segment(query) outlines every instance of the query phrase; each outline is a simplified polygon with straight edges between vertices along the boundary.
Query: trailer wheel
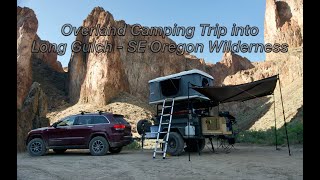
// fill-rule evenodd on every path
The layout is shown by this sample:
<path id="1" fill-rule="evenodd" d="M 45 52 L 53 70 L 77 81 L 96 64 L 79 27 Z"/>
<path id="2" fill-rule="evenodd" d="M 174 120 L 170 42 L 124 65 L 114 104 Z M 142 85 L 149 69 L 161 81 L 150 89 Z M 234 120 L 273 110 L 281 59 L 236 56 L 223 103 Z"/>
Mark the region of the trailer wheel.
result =
<path id="1" fill-rule="evenodd" d="M 167 153 L 168 153 L 173 156 L 175 156 L 180 155 L 183 151 L 184 145 L 184 141 L 181 135 L 176 132 L 170 132 L 169 135 L 168 143 L 167 148 Z M 162 139 L 165 141 L 168 134 Z"/>
<path id="2" fill-rule="evenodd" d="M 197 140 L 189 140 L 189 142 L 187 141 L 186 143 L 187 147 L 185 149 L 186 152 L 198 152 L 197 147 Z M 205 145 L 205 139 L 199 139 L 198 142 L 199 147 L 199 151 L 202 151 L 204 149 Z"/>

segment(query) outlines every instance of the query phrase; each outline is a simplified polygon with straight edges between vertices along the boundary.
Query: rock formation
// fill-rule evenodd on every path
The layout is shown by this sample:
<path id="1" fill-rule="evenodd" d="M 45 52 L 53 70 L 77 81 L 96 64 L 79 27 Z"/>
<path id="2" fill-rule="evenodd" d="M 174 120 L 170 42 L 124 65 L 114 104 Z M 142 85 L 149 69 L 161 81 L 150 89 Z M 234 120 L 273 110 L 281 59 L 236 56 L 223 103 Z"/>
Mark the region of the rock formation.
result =
<path id="1" fill-rule="evenodd" d="M 101 36 L 97 37 L 94 32 L 92 36 L 82 36 L 80 33 L 75 39 L 87 44 L 95 42 L 103 43 L 107 42 L 112 44 L 114 47 L 123 46 L 123 49 L 115 49 L 111 52 L 107 53 L 94 53 L 96 52 L 85 53 L 81 52 L 72 54 L 71 60 L 68 65 L 69 79 L 69 95 L 71 103 L 90 103 L 102 105 L 107 104 L 109 100 L 121 92 L 128 92 L 133 95 L 139 96 L 146 99 L 148 96 L 148 81 L 154 78 L 196 68 L 207 72 L 214 75 L 217 84 L 221 83 L 224 78 L 228 75 L 233 74 L 240 70 L 248 69 L 253 67 L 249 60 L 237 55 L 229 53 L 225 54 L 221 62 L 214 65 L 207 65 L 203 59 L 199 59 L 194 56 L 188 54 L 180 55 L 173 53 L 164 52 L 152 53 L 148 47 L 144 53 L 131 53 L 127 52 L 127 46 L 129 41 L 133 40 L 137 41 L 142 40 L 146 40 L 149 46 L 153 41 L 157 40 L 163 43 L 174 43 L 170 38 L 157 36 L 133 36 L 130 31 L 131 25 L 127 24 L 123 21 L 115 21 L 112 14 L 100 7 L 96 7 L 83 22 L 83 27 L 94 27 L 98 24 L 102 27 L 123 27 L 126 25 L 128 30 L 124 36 Z"/>
<path id="2" fill-rule="evenodd" d="M 66 103 L 67 99 L 67 88 L 66 90 L 67 83 L 66 78 L 67 80 L 67 74 L 64 70 L 61 64 L 57 59 L 57 53 L 53 51 L 49 52 L 42 52 L 33 52 L 31 57 L 32 69 L 32 82 L 37 82 L 41 84 L 42 89 L 48 98 L 48 110 L 50 111 Z M 53 45 L 48 41 L 41 40 L 37 34 L 35 40 L 35 49 L 38 50 L 40 44 L 45 44 L 49 47 Z"/>
<path id="3" fill-rule="evenodd" d="M 31 66 L 31 46 L 33 41 L 35 37 L 38 26 L 38 21 L 32 9 L 26 8 L 17 7 L 17 108 L 21 108 L 23 102 L 27 94 L 32 83 Z"/>
<path id="4" fill-rule="evenodd" d="M 45 63 L 49 65 L 52 69 L 58 72 L 64 72 L 63 67 L 62 69 L 62 64 L 58 61 L 57 60 L 57 53 L 53 51 L 47 52 L 40 52 L 40 51 L 36 53 L 32 53 L 32 59 L 40 59 Z M 48 48 L 52 46 L 50 42 L 48 41 L 41 40 L 39 36 L 37 34 L 35 37 L 35 50 L 39 50 L 40 43 L 41 44 L 46 44 Z"/>
<path id="5" fill-rule="evenodd" d="M 223 83 L 227 85 L 234 84 L 240 84 L 254 81 L 279 74 L 281 84 L 285 113 L 287 122 L 291 120 L 299 111 L 303 105 L 303 64 L 302 49 L 299 48 L 286 54 L 285 58 L 280 61 L 269 61 L 258 63 L 254 68 L 238 72 L 225 78 Z M 274 109 L 273 111 L 274 100 L 272 96 L 270 97 L 266 97 L 250 100 L 243 103 L 229 103 L 224 105 L 222 109 L 231 111 L 231 112 L 238 117 L 240 128 L 245 129 L 249 128 L 257 130 L 263 130 L 274 126 Z M 284 124 L 282 112 L 281 95 L 278 83 L 273 94 L 275 94 L 276 110 L 277 127 L 280 127 Z"/>
<path id="6" fill-rule="evenodd" d="M 67 73 L 65 72 L 59 72 L 53 69 L 52 66 L 42 59 L 32 58 L 32 81 L 40 83 L 43 91 L 46 95 L 48 100 L 48 111 L 55 110 L 60 107 L 66 104 L 68 100 L 67 99 L 67 90 L 66 86 L 67 78 Z"/>
<path id="7" fill-rule="evenodd" d="M 254 81 L 269 77 L 275 75 L 279 74 L 281 79 L 281 83 L 285 86 L 293 82 L 298 78 L 303 76 L 303 52 L 302 48 L 297 48 L 285 54 L 284 58 L 280 61 L 269 61 L 257 63 L 254 68 L 237 72 L 236 74 L 228 76 L 224 79 L 223 84 L 228 85 L 233 84 L 240 84 Z"/>
<path id="8" fill-rule="evenodd" d="M 25 150 L 25 139 L 28 132 L 33 129 L 49 125 L 49 121 L 46 117 L 48 106 L 46 93 L 48 95 L 50 100 L 49 107 L 51 109 L 59 105 L 63 104 L 63 101 L 66 100 L 65 86 L 66 80 L 66 73 L 64 72 L 60 63 L 57 59 L 57 53 L 54 52 L 36 53 L 31 52 L 32 43 L 35 41 L 38 48 L 40 43 L 50 44 L 50 42 L 41 40 L 36 33 L 38 26 L 38 22 L 36 16 L 32 10 L 28 8 L 17 7 L 17 150 L 20 151 Z M 42 84 L 40 88 L 39 82 Z"/>
<path id="9" fill-rule="evenodd" d="M 289 52 L 293 48 L 300 47 L 303 43 L 303 0 L 266 0 L 266 7 L 265 18 L 264 33 L 265 43 L 281 43 L 279 44 L 286 43 L 289 45 Z M 286 57 L 286 53 L 266 53 L 266 60 L 280 60 Z"/>
<path id="10" fill-rule="evenodd" d="M 288 53 L 266 53 L 266 61 L 262 62 L 256 63 L 255 68 L 238 72 L 225 78 L 223 84 L 240 84 L 254 81 L 278 74 L 280 78 L 284 105 L 284 109 L 287 122 L 292 120 L 296 114 L 302 113 L 303 109 L 303 41 L 303 15 L 302 17 L 303 4 L 302 0 L 284 0 L 280 1 L 270 0 L 266 0 L 265 25 L 265 43 L 286 43 L 289 45 L 289 49 Z M 273 97 L 257 99 L 248 101 L 244 103 L 231 103 L 224 105 L 224 109 L 229 109 L 240 118 L 240 123 L 244 129 L 249 128 L 256 130 L 262 130 L 274 126 L 274 115 L 273 106 L 274 104 Z M 280 89 L 278 84 L 275 90 L 276 119 L 278 123 L 277 127 L 281 127 L 284 124 L 282 112 Z"/>
<path id="11" fill-rule="evenodd" d="M 226 77 L 230 75 L 232 75 L 238 72 L 239 71 L 250 69 L 254 67 L 254 65 L 246 58 L 240 56 L 231 52 L 229 52 L 223 54 L 222 59 L 221 61 L 216 63 L 217 64 L 209 65 L 208 64 L 209 67 L 207 72 L 212 75 L 215 79 L 215 85 L 221 85 Z"/>
<path id="12" fill-rule="evenodd" d="M 22 151 L 26 149 L 25 141 L 26 136 L 27 138 L 27 133 L 31 130 L 40 127 L 44 127 L 49 126 L 49 121 L 46 117 L 47 111 L 47 101 L 46 96 L 42 90 L 40 84 L 36 82 L 34 82 L 31 87 L 27 97 L 26 98 L 23 104 L 21 109 L 17 109 L 17 148 L 18 151 Z"/>

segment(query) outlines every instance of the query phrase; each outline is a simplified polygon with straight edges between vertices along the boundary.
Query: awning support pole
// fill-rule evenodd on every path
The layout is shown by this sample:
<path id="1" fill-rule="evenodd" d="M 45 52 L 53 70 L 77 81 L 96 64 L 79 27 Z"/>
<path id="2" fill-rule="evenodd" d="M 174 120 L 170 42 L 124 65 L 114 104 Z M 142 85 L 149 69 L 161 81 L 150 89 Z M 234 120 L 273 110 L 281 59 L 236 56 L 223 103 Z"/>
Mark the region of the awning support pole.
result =
<path id="1" fill-rule="evenodd" d="M 189 124 L 191 119 L 192 113 L 191 115 L 192 111 L 190 107 L 189 93 L 190 87 L 190 82 L 188 82 L 188 125 L 187 123 L 188 131 L 188 136 L 187 140 L 188 138 L 187 142 L 189 143 Z M 189 160 L 190 162 L 190 149 L 188 152 Z"/>
<path id="2" fill-rule="evenodd" d="M 276 150 L 280 150 L 277 148 L 277 130 L 276 121 L 276 117 L 275 104 L 275 97 L 273 92 L 274 107 L 274 111 L 275 125 L 275 138 Z"/>
<path id="3" fill-rule="evenodd" d="M 291 155 L 290 148 L 288 135 L 287 130 L 286 122 L 285 118 L 286 120 L 285 115 L 284 108 L 282 94 L 281 88 L 281 84 L 279 75 L 278 74 L 279 84 L 281 98 L 282 108 L 283 112 L 284 122 L 285 129 L 287 142 L 289 154 L 290 157 Z"/>

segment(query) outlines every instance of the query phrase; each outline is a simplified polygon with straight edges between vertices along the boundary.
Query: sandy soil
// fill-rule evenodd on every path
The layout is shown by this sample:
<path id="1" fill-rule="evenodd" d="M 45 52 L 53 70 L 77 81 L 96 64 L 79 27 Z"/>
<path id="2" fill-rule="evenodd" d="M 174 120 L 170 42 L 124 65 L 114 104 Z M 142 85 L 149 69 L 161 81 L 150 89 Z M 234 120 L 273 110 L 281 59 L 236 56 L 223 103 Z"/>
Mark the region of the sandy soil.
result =
<path id="1" fill-rule="evenodd" d="M 126 150 L 116 155 L 108 154 L 105 156 L 91 156 L 88 150 L 68 150 L 64 155 L 58 155 L 50 151 L 47 155 L 39 157 L 32 157 L 25 153 L 17 153 L 17 175 L 18 179 L 44 179 L 48 180 L 55 179 L 74 179 L 78 180 L 85 179 L 128 179 L 132 180 L 137 179 L 196 179 L 252 179 L 256 180 L 263 179 L 303 179 L 303 148 L 300 146 L 291 147 L 292 156 L 289 156 L 286 147 L 281 147 L 281 150 L 276 151 L 275 147 L 267 146 L 252 146 L 235 144 L 237 145 L 228 154 L 220 148 L 214 154 L 207 145 L 200 156 L 196 153 L 191 153 L 191 161 L 188 160 L 187 152 L 180 156 L 170 156 L 163 160 L 159 154 L 156 159 L 152 159 L 152 150 L 148 149 L 140 150 Z"/>

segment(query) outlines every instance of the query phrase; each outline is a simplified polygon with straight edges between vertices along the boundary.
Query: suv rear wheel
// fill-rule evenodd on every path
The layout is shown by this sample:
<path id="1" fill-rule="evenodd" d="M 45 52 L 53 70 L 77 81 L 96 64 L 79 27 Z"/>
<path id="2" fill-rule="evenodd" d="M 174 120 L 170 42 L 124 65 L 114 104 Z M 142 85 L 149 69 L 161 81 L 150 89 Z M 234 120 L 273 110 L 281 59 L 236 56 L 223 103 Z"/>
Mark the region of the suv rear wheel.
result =
<path id="1" fill-rule="evenodd" d="M 184 145 L 184 141 L 181 135 L 176 132 L 170 132 L 169 135 L 168 143 L 167 148 L 167 153 L 174 156 L 180 155 L 183 151 Z M 168 134 L 162 139 L 165 141 Z"/>
<path id="2" fill-rule="evenodd" d="M 27 146 L 28 153 L 32 156 L 40 156 L 44 155 L 47 151 L 46 147 L 43 140 L 40 138 L 35 138 L 31 140 L 30 140 Z"/>
<path id="3" fill-rule="evenodd" d="M 60 154 L 64 153 L 67 149 L 53 149 L 54 152 L 58 154 Z"/>
<path id="4" fill-rule="evenodd" d="M 115 153 L 113 154 L 117 153 L 120 153 L 122 149 L 122 147 L 119 147 L 115 148 L 111 148 L 109 149 L 110 153 Z"/>
<path id="5" fill-rule="evenodd" d="M 99 136 L 92 138 L 89 144 L 89 147 L 91 155 L 96 156 L 100 156 L 104 155 L 108 152 L 109 148 L 109 145 L 107 141 L 104 137 Z"/>

